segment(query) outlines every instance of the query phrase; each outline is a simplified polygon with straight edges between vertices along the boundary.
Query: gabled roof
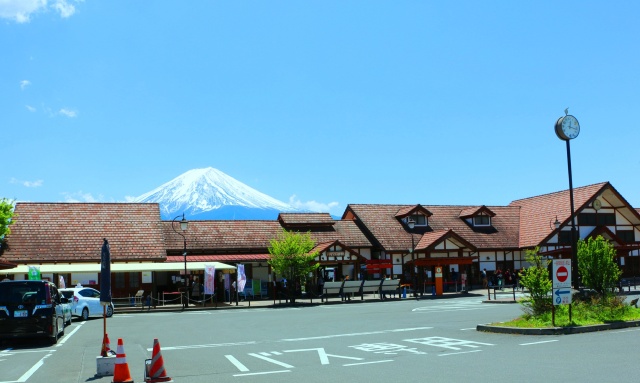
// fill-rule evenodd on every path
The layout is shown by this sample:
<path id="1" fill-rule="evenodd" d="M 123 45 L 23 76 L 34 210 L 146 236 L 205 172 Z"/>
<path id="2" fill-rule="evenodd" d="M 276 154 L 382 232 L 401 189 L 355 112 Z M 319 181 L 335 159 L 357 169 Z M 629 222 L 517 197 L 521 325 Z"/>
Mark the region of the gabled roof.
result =
<path id="1" fill-rule="evenodd" d="M 422 237 L 419 242 L 416 246 L 416 250 L 420 250 L 431 251 L 439 244 L 448 239 L 455 243 L 460 247 L 469 249 L 475 252 L 476 247 L 457 234 L 451 229 L 447 230 L 442 230 L 431 232 L 425 233 Z"/>
<path id="2" fill-rule="evenodd" d="M 429 217 L 433 214 L 423 206 L 419 204 L 416 205 L 403 207 L 399 209 L 395 216 L 397 217 L 395 218 L 401 219 L 411 215 L 422 214 L 428 217 Z"/>
<path id="3" fill-rule="evenodd" d="M 462 218 L 469 218 L 483 214 L 489 215 L 490 217 L 494 217 L 495 213 L 487 207 L 484 205 L 477 207 L 470 207 L 462 210 L 460 213 L 459 217 Z"/>
<path id="4" fill-rule="evenodd" d="M 278 220 L 282 226 L 286 228 L 303 226 L 305 227 L 332 226 L 335 222 L 329 213 L 280 213 L 278 216 Z"/>
<path id="5" fill-rule="evenodd" d="M 571 224 L 571 213 L 569 189 L 557 192 L 513 201 L 509 206 L 520 208 L 520 238 L 519 245 L 524 248 L 533 247 L 543 244 L 557 231 L 552 224 L 556 218 L 561 222 L 561 228 Z M 640 216 L 617 191 L 610 183 L 604 182 L 582 187 L 574 188 L 574 207 L 576 215 L 582 210 L 590 205 L 595 198 L 604 198 L 610 205 L 619 209 L 620 213 L 634 225 L 640 224 Z"/>
<path id="6" fill-rule="evenodd" d="M 425 207 L 431 214 L 428 227 L 414 228 L 414 241 L 419 242 L 424 233 L 453 230 L 459 236 L 474 246 L 478 249 L 514 249 L 518 247 L 518 230 L 519 208 L 494 206 L 490 209 L 496 214 L 492 219 L 492 228 L 475 228 L 459 218 L 460 212 L 472 206 L 452 206 L 426 205 Z M 358 226 L 370 232 L 370 239 L 377 240 L 377 244 L 388 252 L 407 251 L 412 245 L 412 233 L 397 218 L 397 212 L 417 205 L 355 204 L 349 204 L 343 215 L 343 219 L 351 219 L 362 222 Z"/>
<path id="7" fill-rule="evenodd" d="M 600 235 L 604 238 L 612 242 L 613 246 L 618 246 L 624 244 L 622 240 L 606 226 L 595 227 L 593 231 L 587 235 L 586 238 L 595 238 Z"/>
<path id="8" fill-rule="evenodd" d="M 15 207 L 11 234 L 6 237 L 9 247 L 3 255 L 3 259 L 16 263 L 41 263 L 66 261 L 81 262 L 99 262 L 101 258 L 101 249 L 104 237 L 109 241 L 112 261 L 164 261 L 166 256 L 158 203 L 40 203 L 18 202 Z"/>

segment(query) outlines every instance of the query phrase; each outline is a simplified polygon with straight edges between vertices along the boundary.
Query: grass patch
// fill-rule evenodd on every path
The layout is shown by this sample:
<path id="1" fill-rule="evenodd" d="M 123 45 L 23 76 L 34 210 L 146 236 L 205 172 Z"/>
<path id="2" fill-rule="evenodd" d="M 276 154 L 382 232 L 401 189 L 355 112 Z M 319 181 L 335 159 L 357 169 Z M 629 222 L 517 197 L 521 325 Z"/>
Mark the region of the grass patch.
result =
<path id="1" fill-rule="evenodd" d="M 625 321 L 640 320 L 640 309 L 628 305 L 624 302 L 624 298 L 614 296 L 614 297 L 595 298 L 584 301 L 575 301 L 572 305 L 572 309 L 571 322 L 569 319 L 569 305 L 555 306 L 555 327 L 569 327 L 593 325 Z M 522 316 L 507 322 L 493 323 L 494 326 L 525 328 L 552 328 L 552 314 L 551 310 L 546 311 L 535 316 L 525 310 L 525 312 Z M 526 306 L 526 300 L 520 302 Z"/>

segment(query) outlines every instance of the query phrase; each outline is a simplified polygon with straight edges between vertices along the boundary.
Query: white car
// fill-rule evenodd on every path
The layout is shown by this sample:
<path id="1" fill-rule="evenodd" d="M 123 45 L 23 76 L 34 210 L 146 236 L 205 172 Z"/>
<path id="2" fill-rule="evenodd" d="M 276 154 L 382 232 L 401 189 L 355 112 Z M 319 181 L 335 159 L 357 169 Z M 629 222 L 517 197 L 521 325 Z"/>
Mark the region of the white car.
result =
<path id="1" fill-rule="evenodd" d="M 79 317 L 86 321 L 89 317 L 103 317 L 103 307 L 100 301 L 100 293 L 99 291 L 89 287 L 75 286 L 77 287 L 60 289 L 60 293 L 68 299 L 72 306 L 71 311 L 73 316 Z M 113 316 L 114 308 L 113 303 L 106 306 L 106 316 L 109 317 Z"/>

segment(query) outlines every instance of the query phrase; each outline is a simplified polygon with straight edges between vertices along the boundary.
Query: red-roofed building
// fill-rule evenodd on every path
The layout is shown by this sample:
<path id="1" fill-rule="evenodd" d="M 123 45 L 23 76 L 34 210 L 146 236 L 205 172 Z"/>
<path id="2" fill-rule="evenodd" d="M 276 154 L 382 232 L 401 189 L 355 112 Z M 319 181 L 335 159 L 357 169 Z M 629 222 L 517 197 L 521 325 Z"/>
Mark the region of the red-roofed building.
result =
<path id="1" fill-rule="evenodd" d="M 226 264 L 244 264 L 248 278 L 270 280 L 271 271 L 268 265 L 270 241 L 276 238 L 283 229 L 310 234 L 315 243 L 320 265 L 337 278 L 349 275 L 351 279 L 378 278 L 385 272 L 406 282 L 418 283 L 417 275 L 430 282 L 434 266 L 443 266 L 448 281 L 451 269 L 475 284 L 479 283 L 480 270 L 519 269 L 523 267 L 526 250 L 539 247 L 542 254 L 558 258 L 571 258 L 571 225 L 569 192 L 565 190 L 513 201 L 507 206 L 404 205 L 392 204 L 349 204 L 340 220 L 334 220 L 328 213 L 283 213 L 274 221 L 190 221 L 187 230 L 183 232 L 178 221 L 161 221 L 158 204 L 99 203 L 16 203 L 12 233 L 6 237 L 8 247 L 0 257 L 0 264 L 18 266 L 2 273 L 24 278 L 26 265 L 40 265 L 46 277 L 55 279 L 62 274 L 72 285 L 77 281 L 100 283 L 95 270 L 99 264 L 102 238 L 107 238 L 111 244 L 112 260 L 117 270 L 112 282 L 114 294 L 132 294 L 139 288 L 157 291 L 174 288 L 186 263 L 189 275 L 200 275 L 205 264 L 215 262 Z M 614 244 L 625 276 L 640 276 L 640 210 L 632 207 L 611 184 L 605 182 L 574 189 L 576 228 L 579 238 L 602 235 Z M 159 270 L 158 263 L 165 269 L 149 276 L 143 266 Z"/>

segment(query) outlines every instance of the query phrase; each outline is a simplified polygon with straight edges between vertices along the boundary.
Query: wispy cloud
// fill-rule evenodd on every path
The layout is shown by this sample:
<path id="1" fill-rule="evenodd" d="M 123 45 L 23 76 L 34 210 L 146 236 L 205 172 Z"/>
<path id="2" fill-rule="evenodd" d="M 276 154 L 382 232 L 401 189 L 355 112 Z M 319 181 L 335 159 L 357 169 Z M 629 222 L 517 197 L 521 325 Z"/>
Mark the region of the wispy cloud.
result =
<path id="1" fill-rule="evenodd" d="M 31 112 L 36 112 L 36 108 L 32 106 L 29 105 L 25 105 L 26 109 Z"/>
<path id="2" fill-rule="evenodd" d="M 74 110 L 69 109 L 65 108 L 61 108 L 58 113 L 61 115 L 71 118 L 75 118 L 77 116 L 77 112 Z"/>
<path id="3" fill-rule="evenodd" d="M 30 22 L 32 15 L 41 12 L 45 12 L 49 10 L 56 12 L 63 18 L 67 18 L 71 16 L 75 13 L 75 7 L 70 0 L 54 0 L 50 2 L 49 0 L 0 0 L 0 18 L 8 19 L 16 21 L 18 23 L 26 23 Z M 84 0 L 75 0 L 74 3 L 82 2 Z"/>
<path id="4" fill-rule="evenodd" d="M 29 188 L 40 187 L 43 185 L 43 180 L 29 181 L 19 180 L 15 178 L 11 178 L 9 183 L 15 184 L 19 184 Z"/>
<path id="5" fill-rule="evenodd" d="M 28 80 L 23 80 L 21 81 L 20 82 L 20 86 L 21 90 L 23 90 L 32 83 Z"/>
<path id="6" fill-rule="evenodd" d="M 86 193 L 82 191 L 76 192 L 63 192 L 62 195 L 64 196 L 65 202 L 73 202 L 77 203 L 82 202 L 104 202 L 104 195 L 99 195 L 98 197 L 94 197 L 91 193 Z"/>
<path id="7" fill-rule="evenodd" d="M 342 214 L 336 209 L 340 206 L 338 202 L 332 202 L 326 203 L 318 202 L 314 200 L 308 201 L 300 201 L 296 195 L 292 195 L 289 199 L 289 205 L 298 209 L 304 210 L 308 210 L 314 212 L 324 212 L 336 215 L 337 214 Z"/>

